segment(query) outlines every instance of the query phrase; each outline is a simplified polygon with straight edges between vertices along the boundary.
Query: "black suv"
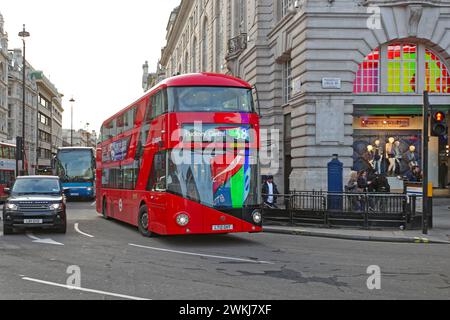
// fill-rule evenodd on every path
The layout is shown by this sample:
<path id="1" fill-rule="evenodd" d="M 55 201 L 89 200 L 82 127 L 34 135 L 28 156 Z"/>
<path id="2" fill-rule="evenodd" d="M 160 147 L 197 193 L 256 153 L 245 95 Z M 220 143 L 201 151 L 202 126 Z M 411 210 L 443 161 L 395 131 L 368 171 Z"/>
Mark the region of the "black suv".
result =
<path id="1" fill-rule="evenodd" d="M 65 234 L 67 225 L 66 214 L 66 202 L 65 193 L 58 177 L 40 176 L 29 176 L 25 177 L 18 177 L 11 189 L 5 188 L 5 193 L 10 194 L 3 207 L 3 232 L 5 236 L 13 233 L 15 228 L 19 230 L 40 228 L 45 229 L 52 229 L 59 233 Z"/>

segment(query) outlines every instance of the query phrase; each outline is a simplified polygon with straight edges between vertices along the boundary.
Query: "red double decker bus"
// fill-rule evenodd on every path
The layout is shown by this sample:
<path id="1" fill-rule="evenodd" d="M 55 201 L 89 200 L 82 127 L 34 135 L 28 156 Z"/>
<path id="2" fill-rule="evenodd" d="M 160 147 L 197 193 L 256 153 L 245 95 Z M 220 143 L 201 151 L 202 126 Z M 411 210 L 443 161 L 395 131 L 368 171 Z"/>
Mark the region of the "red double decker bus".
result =
<path id="1" fill-rule="evenodd" d="M 9 196 L 4 192 L 4 188 L 10 188 L 13 184 L 15 180 L 16 174 L 16 160 L 15 162 L 16 154 L 16 146 L 11 144 L 0 143 L 0 202 L 5 201 Z"/>
<path id="2" fill-rule="evenodd" d="M 167 79 L 153 88 L 135 103 L 104 122 L 101 131 L 101 140 L 97 152 L 97 211 L 107 219 L 112 218 L 137 226 L 144 236 L 160 235 L 215 234 L 245 232 L 253 233 L 262 231 L 262 217 L 260 208 L 259 167 L 259 117 L 255 110 L 251 86 L 242 80 L 224 75 L 203 73 L 178 76 Z"/>

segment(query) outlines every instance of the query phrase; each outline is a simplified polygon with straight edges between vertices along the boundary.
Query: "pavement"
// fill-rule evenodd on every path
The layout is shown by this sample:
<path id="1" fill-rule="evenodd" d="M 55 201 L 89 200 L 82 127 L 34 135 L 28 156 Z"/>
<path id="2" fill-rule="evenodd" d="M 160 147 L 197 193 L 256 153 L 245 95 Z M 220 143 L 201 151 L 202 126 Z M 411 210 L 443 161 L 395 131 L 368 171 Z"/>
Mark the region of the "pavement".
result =
<path id="1" fill-rule="evenodd" d="M 264 226 L 264 232 L 269 233 L 274 233 L 301 236 L 317 237 L 348 240 L 363 241 L 389 242 L 396 243 L 411 243 L 450 244 L 450 198 L 436 198 L 434 201 L 434 228 L 430 230 L 428 234 L 424 235 L 421 230 L 374 230 L 348 229 L 329 229 L 309 227 L 302 227 L 298 226 L 294 227 L 284 226 Z"/>

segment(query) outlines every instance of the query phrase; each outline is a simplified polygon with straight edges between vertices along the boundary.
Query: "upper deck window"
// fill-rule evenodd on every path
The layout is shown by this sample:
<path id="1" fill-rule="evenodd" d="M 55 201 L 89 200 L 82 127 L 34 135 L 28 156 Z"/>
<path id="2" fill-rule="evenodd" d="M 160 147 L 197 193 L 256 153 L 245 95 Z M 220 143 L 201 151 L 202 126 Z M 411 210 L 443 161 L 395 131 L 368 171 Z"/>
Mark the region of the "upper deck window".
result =
<path id="1" fill-rule="evenodd" d="M 222 87 L 172 87 L 168 88 L 169 110 L 173 112 L 228 112 L 237 113 L 235 112 L 251 113 L 255 112 L 251 89 L 244 88 Z"/>

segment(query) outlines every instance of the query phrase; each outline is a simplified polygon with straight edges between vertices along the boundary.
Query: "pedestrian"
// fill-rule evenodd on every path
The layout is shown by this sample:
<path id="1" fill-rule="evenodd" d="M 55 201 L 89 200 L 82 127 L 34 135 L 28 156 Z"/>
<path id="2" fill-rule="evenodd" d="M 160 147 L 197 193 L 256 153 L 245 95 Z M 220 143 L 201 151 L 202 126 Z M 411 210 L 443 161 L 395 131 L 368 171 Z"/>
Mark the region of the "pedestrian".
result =
<path id="1" fill-rule="evenodd" d="M 368 179 L 368 172 L 366 171 L 361 171 L 358 176 L 357 183 L 357 192 L 362 193 L 368 192 L 368 188 L 370 187 L 371 183 Z"/>
<path id="2" fill-rule="evenodd" d="M 346 192 L 353 193 L 357 191 L 358 183 L 358 172 L 354 171 L 352 171 L 351 174 L 350 179 L 347 184 L 345 188 Z"/>
<path id="3" fill-rule="evenodd" d="M 383 175 L 378 175 L 371 183 L 369 188 L 369 192 L 377 194 L 369 196 L 369 210 L 374 211 L 385 212 L 387 208 L 387 202 L 385 194 L 389 194 L 391 192 L 391 188 L 387 178 Z"/>
<path id="4" fill-rule="evenodd" d="M 277 200 L 277 195 L 279 195 L 279 192 L 276 184 L 274 183 L 273 176 L 268 176 L 266 181 L 263 185 L 262 191 L 264 203 L 271 208 L 278 208 L 276 204 Z"/>
<path id="5" fill-rule="evenodd" d="M 415 166 L 407 172 L 405 176 L 405 179 L 410 182 L 415 182 L 417 183 L 422 182 L 422 173 L 420 167 L 416 166 Z"/>
<path id="6" fill-rule="evenodd" d="M 368 172 L 366 171 L 361 171 L 358 176 L 357 185 L 357 192 L 360 193 L 367 193 L 371 183 L 368 179 Z M 359 195 L 358 199 L 359 205 L 358 204 L 359 210 L 365 210 L 367 203 L 366 199 L 367 195 Z"/>
<path id="7" fill-rule="evenodd" d="M 351 174 L 351 175 L 350 179 L 345 187 L 345 189 L 348 194 L 347 196 L 350 207 L 350 211 L 359 211 L 360 209 L 359 196 L 354 193 L 357 193 L 358 185 L 358 172 L 354 171 Z"/>

